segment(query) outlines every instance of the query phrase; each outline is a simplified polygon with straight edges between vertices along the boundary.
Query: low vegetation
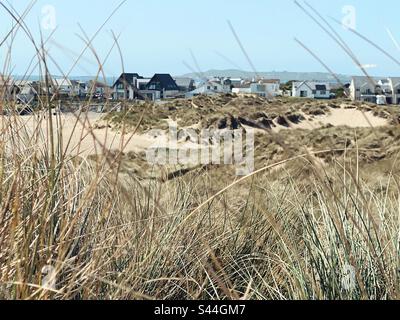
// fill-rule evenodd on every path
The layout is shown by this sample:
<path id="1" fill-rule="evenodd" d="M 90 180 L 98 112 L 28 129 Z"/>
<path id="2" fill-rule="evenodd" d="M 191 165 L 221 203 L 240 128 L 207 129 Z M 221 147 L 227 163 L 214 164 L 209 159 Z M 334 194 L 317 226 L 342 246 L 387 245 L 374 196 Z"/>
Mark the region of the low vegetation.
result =
<path id="1" fill-rule="evenodd" d="M 63 154 L 54 136 L 63 134 L 56 117 L 39 118 L 54 129 L 44 132 L 39 125 L 33 136 L 24 126 L 24 117 L 15 115 L 2 116 L 2 127 L 0 181 L 0 298 L 11 299 L 394 299 L 400 298 L 399 223 L 400 175 L 398 163 L 400 130 L 393 122 L 398 112 L 392 109 L 373 106 L 353 106 L 357 108 L 372 108 L 377 115 L 385 114 L 392 123 L 381 128 L 353 128 L 328 125 L 312 130 L 290 128 L 296 119 L 328 113 L 344 101 L 316 102 L 281 99 L 270 101 L 254 98 L 220 96 L 215 99 L 201 97 L 154 106 L 133 106 L 126 112 L 108 114 L 104 117 L 115 130 L 144 132 L 152 128 L 164 128 L 166 119 L 174 119 L 185 125 L 217 126 L 225 116 L 237 119 L 239 125 L 255 123 L 264 117 L 275 122 L 280 118 L 289 121 L 288 130 L 274 131 L 266 127 L 256 135 L 256 172 L 239 180 L 232 166 L 212 165 L 192 168 L 152 167 L 146 162 L 143 154 L 104 150 L 90 157 Z"/>

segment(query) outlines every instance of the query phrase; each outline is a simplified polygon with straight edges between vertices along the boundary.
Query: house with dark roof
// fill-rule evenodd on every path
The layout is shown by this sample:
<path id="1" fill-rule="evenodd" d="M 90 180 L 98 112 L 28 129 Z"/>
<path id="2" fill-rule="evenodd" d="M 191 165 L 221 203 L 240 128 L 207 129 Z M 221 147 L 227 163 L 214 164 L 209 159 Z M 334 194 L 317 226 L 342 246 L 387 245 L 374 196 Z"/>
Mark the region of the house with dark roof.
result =
<path id="1" fill-rule="evenodd" d="M 315 99 L 330 99 L 331 95 L 330 88 L 330 84 L 327 82 L 304 81 L 303 81 L 301 82 L 293 82 L 292 87 L 292 96 L 297 97 Z"/>
<path id="2" fill-rule="evenodd" d="M 156 100 L 163 99 L 173 98 L 179 95 L 179 88 L 175 81 L 170 74 L 155 74 L 147 84 L 146 86 L 146 90 L 141 90 L 140 93 L 148 98 L 152 95 L 152 100 Z"/>
<path id="3" fill-rule="evenodd" d="M 113 98 L 116 100 L 133 100 L 138 98 L 138 79 L 144 79 L 139 74 L 135 73 L 123 73 L 113 85 Z"/>

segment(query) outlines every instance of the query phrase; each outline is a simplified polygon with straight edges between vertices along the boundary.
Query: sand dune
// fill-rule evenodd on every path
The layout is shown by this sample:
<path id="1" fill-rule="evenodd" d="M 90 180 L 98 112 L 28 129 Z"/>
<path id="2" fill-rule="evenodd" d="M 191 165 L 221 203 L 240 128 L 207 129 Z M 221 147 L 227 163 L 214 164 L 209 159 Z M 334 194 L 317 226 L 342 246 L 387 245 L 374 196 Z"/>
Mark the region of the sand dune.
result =
<path id="1" fill-rule="evenodd" d="M 86 114 L 82 114 L 79 119 L 77 114 L 67 113 L 57 116 L 53 116 L 54 123 L 59 123 L 58 126 L 62 126 L 62 140 L 63 150 L 72 155 L 78 154 L 83 155 L 101 154 L 104 153 L 104 147 L 108 150 L 122 150 L 125 152 L 140 152 L 144 151 L 156 143 L 161 143 L 166 140 L 166 134 L 165 132 L 155 136 L 148 134 L 133 134 L 129 133 L 124 135 L 111 129 L 109 125 L 101 120 L 102 114 L 91 112 Z M 388 120 L 375 116 L 370 112 L 365 112 L 355 109 L 343 109 L 331 109 L 329 114 L 313 117 L 305 116 L 306 120 L 297 124 L 293 124 L 288 128 L 277 125 L 274 131 L 297 129 L 313 130 L 329 124 L 335 126 L 345 126 L 353 128 L 364 127 L 379 127 L 388 125 Z M 33 141 L 38 141 L 43 144 L 48 143 L 46 138 L 34 139 L 38 132 L 42 132 L 44 138 L 47 136 L 48 128 L 48 121 L 39 121 L 43 115 L 34 115 L 11 117 L 2 116 L 0 121 L 1 125 L 11 125 L 20 127 L 20 132 Z M 11 137 L 6 138 L 7 134 L 5 133 L 2 138 L 6 140 Z"/>
<path id="2" fill-rule="evenodd" d="M 312 117 L 306 116 L 306 120 L 298 124 L 292 124 L 291 127 L 293 129 L 304 129 L 308 130 L 317 129 L 329 124 L 335 126 L 346 126 L 352 128 L 382 127 L 388 125 L 388 120 L 375 116 L 374 116 L 372 112 L 364 112 L 360 110 L 356 109 L 346 109 L 343 108 L 339 109 L 330 109 L 330 114 Z M 285 129 L 285 127 L 279 126 L 278 129 Z"/>
<path id="3" fill-rule="evenodd" d="M 124 152 L 140 152 L 146 149 L 153 144 L 155 139 L 149 135 L 123 134 L 114 131 L 105 124 L 98 126 L 102 115 L 97 113 L 90 112 L 83 114 L 78 118 L 77 114 L 68 113 L 57 116 L 53 116 L 53 122 L 55 127 L 62 127 L 62 142 L 63 150 L 72 155 L 78 154 L 85 155 L 102 154 L 105 148 L 108 150 L 124 150 Z M 47 136 L 49 123 L 47 120 L 43 120 L 43 115 L 26 115 L 28 116 L 8 117 L 2 116 L 0 122 L 2 128 L 10 125 L 17 126 L 21 135 L 31 140 L 34 145 L 42 144 L 43 145 L 48 144 Z M 5 141 L 10 138 L 5 131 L 3 136 Z M 40 133 L 41 137 L 36 139 L 36 138 Z M 56 139 L 57 145 L 60 139 Z"/>

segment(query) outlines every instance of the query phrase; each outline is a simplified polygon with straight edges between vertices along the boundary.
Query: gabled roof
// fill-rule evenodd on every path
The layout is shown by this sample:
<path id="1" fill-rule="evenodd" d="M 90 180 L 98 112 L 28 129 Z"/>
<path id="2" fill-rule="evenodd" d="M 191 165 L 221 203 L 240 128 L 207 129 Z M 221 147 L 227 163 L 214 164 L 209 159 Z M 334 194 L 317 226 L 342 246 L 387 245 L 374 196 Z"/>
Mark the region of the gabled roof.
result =
<path id="1" fill-rule="evenodd" d="M 369 78 L 365 76 L 353 76 L 352 78 L 352 82 L 354 82 L 355 87 L 371 86 L 372 88 L 372 82 L 374 83 L 374 87 L 376 85 L 376 81 L 371 77 Z"/>
<path id="2" fill-rule="evenodd" d="M 297 89 L 298 89 L 304 85 L 308 87 L 311 90 L 324 91 L 328 91 L 330 90 L 330 86 L 329 83 L 325 83 L 312 81 L 303 81 L 301 82 L 293 82 L 293 86 Z"/>
<path id="3" fill-rule="evenodd" d="M 147 89 L 151 90 L 152 87 L 155 86 L 155 89 L 160 91 L 164 90 L 173 91 L 177 91 L 180 89 L 179 88 L 175 81 L 171 76 L 170 74 L 155 74 L 148 84 L 146 86 Z"/>
<path id="4" fill-rule="evenodd" d="M 304 85 L 308 87 L 310 90 L 314 90 L 312 86 L 310 85 L 308 81 L 303 81 L 301 82 L 293 82 L 293 86 L 295 89 L 299 89 L 300 88 Z"/>
<path id="5" fill-rule="evenodd" d="M 122 83 L 122 84 L 129 85 L 133 85 L 135 79 L 140 79 L 144 78 L 137 73 L 122 73 L 120 77 L 118 79 L 114 84 L 113 86 L 115 86 Z"/>

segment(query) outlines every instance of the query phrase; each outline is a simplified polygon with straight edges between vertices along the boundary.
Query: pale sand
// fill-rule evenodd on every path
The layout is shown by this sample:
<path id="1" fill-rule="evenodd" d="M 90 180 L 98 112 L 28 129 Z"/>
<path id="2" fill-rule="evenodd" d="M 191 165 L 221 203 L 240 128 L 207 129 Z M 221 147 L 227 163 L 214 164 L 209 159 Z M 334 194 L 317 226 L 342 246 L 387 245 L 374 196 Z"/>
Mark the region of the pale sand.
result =
<path id="1" fill-rule="evenodd" d="M 123 135 L 109 128 L 100 120 L 102 115 L 94 112 L 88 112 L 86 120 L 86 114 L 82 114 L 78 123 L 76 124 L 77 118 L 73 113 L 62 114 L 58 117 L 53 116 L 53 121 L 55 127 L 57 118 L 61 117 L 63 150 L 70 155 L 83 155 L 104 154 L 103 146 L 109 151 L 123 149 L 124 152 L 141 152 L 147 149 L 155 143 L 161 137 L 156 137 L 145 134 L 144 135 L 134 134 L 136 135 L 128 134 Z M 4 124 L 12 124 L 15 137 L 15 128 L 18 128 L 20 134 L 25 136 L 32 137 L 32 141 L 40 141 L 32 146 L 40 147 L 49 143 L 47 137 L 48 128 L 48 120 L 41 120 L 39 125 L 39 116 L 28 115 L 28 116 L 11 117 L 0 116 L 0 124 L 2 129 Z M 34 133 L 38 133 L 38 126 L 43 133 L 43 137 L 37 139 L 33 139 Z M 8 134 L 3 134 L 3 140 L 7 141 L 11 138 Z M 96 130 L 96 122 L 104 126 Z M 26 128 L 26 131 L 19 129 Z M 74 129 L 75 123 L 77 128 Z M 58 138 L 55 142 L 58 143 Z"/>
<path id="2" fill-rule="evenodd" d="M 304 129 L 308 130 L 317 129 L 329 124 L 335 126 L 346 126 L 352 128 L 358 128 L 379 127 L 386 126 L 389 124 L 388 120 L 380 117 L 374 116 L 372 112 L 363 112 L 359 110 L 355 109 L 330 109 L 331 114 L 327 115 L 315 116 L 311 122 L 309 116 L 306 116 L 306 120 L 298 124 L 292 124 L 290 129 Z M 277 130 L 285 129 L 285 127 L 279 126 Z"/>
<path id="3" fill-rule="evenodd" d="M 145 151 L 151 147 L 157 145 L 165 145 L 167 137 L 167 133 L 161 131 L 157 134 L 127 134 L 123 135 L 119 132 L 107 128 L 106 123 L 101 122 L 101 114 L 89 112 L 85 122 L 86 114 L 81 115 L 80 120 L 77 125 L 75 131 L 73 130 L 77 118 L 73 113 L 61 114 L 62 129 L 63 139 L 62 137 L 64 151 L 71 156 L 79 154 L 84 156 L 104 153 L 103 146 L 109 151 L 116 150 L 126 152 L 124 153 L 132 152 L 139 153 Z M 335 126 L 347 126 L 352 128 L 369 127 L 379 127 L 388 125 L 388 120 L 374 116 L 371 112 L 365 112 L 364 115 L 361 111 L 354 109 L 331 109 L 331 115 L 316 116 L 313 121 L 304 121 L 299 124 L 292 124 L 290 128 L 286 128 L 282 126 L 278 126 L 273 130 L 277 132 L 286 129 L 304 129 L 309 130 L 316 129 L 328 124 Z M 38 140 L 33 140 L 34 134 L 37 130 L 39 121 L 37 116 L 30 115 L 28 116 L 11 117 L 0 116 L 0 125 L 12 123 L 14 135 L 16 138 L 15 128 L 26 128 L 25 135 L 34 141 L 40 141 L 36 144 L 32 143 L 32 148 L 44 147 L 48 143 L 46 138 L 47 132 L 48 121 L 41 121 L 40 126 L 44 136 Z M 9 141 L 11 135 L 3 133 L 1 140 L 5 141 Z M 186 144 L 194 148 L 194 142 L 178 143 L 181 145 Z M 71 136 L 71 140 L 67 151 L 67 144 Z M 53 116 L 54 123 L 57 117 Z M 100 126 L 97 130 L 96 123 Z M 21 129 L 20 133 L 24 133 Z"/>

